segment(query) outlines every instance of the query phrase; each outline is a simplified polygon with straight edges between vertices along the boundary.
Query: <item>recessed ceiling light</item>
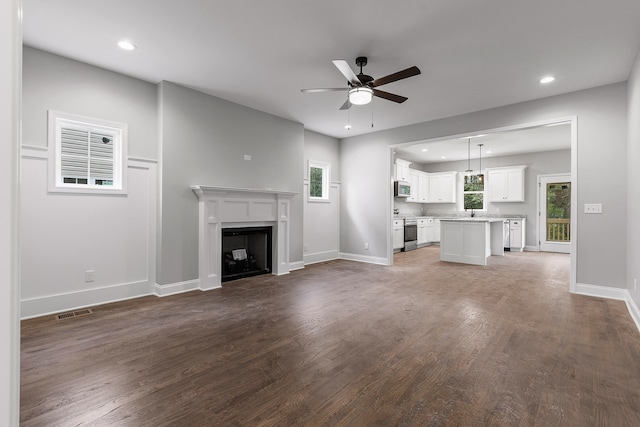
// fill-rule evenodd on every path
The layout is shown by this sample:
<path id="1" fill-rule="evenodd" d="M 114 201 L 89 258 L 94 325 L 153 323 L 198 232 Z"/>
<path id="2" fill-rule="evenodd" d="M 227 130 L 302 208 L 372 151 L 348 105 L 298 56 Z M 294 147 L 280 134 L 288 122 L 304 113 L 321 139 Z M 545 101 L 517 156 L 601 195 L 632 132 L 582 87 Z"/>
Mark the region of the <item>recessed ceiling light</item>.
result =
<path id="1" fill-rule="evenodd" d="M 425 152 L 429 151 L 428 150 L 427 148 L 424 148 L 420 151 Z"/>
<path id="2" fill-rule="evenodd" d="M 490 150 L 486 151 L 486 154 L 491 154 L 492 152 L 493 151 Z"/>
<path id="3" fill-rule="evenodd" d="M 122 40 L 118 42 L 118 46 L 124 50 L 131 51 L 135 50 L 136 49 L 136 45 L 135 45 L 131 42 L 127 40 Z"/>
<path id="4" fill-rule="evenodd" d="M 441 156 L 441 159 L 446 159 L 446 156 Z"/>
<path id="5" fill-rule="evenodd" d="M 348 124 L 343 127 L 347 130 L 351 130 L 352 126 L 349 124 Z"/>
<path id="6" fill-rule="evenodd" d="M 544 76 L 539 82 L 542 84 L 547 84 L 553 82 L 555 79 L 555 77 L 551 76 Z"/>

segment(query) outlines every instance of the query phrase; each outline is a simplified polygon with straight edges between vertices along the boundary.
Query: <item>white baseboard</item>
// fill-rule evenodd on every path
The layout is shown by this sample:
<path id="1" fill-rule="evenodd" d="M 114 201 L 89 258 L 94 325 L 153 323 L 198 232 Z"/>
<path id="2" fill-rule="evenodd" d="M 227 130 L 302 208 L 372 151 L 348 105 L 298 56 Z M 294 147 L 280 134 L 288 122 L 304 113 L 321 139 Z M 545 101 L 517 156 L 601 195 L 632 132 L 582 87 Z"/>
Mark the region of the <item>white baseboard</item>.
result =
<path id="1" fill-rule="evenodd" d="M 538 252 L 540 251 L 538 246 L 525 246 L 524 249 L 525 252 Z"/>
<path id="2" fill-rule="evenodd" d="M 21 300 L 21 320 L 52 314 L 120 301 L 136 298 L 153 294 L 149 281 L 135 282 L 73 292 Z"/>
<path id="3" fill-rule="evenodd" d="M 161 297 L 178 294 L 195 290 L 199 289 L 199 279 L 192 280 L 163 285 L 157 284 L 154 285 L 154 292 L 156 296 Z"/>
<path id="4" fill-rule="evenodd" d="M 309 254 L 306 254 L 303 256 L 304 260 L 304 265 L 308 265 L 316 263 L 328 261 L 337 259 L 340 257 L 340 253 L 336 250 L 332 251 L 328 251 Z"/>
<path id="5" fill-rule="evenodd" d="M 620 288 L 614 288 L 576 283 L 576 294 L 619 300 L 625 301 L 630 315 L 640 332 L 640 310 L 631 297 L 628 289 Z"/>
<path id="6" fill-rule="evenodd" d="M 626 301 L 630 299 L 630 295 L 626 289 L 584 284 L 580 283 L 577 283 L 575 293 L 590 296 L 606 298 Z"/>
<path id="7" fill-rule="evenodd" d="M 640 331 L 640 310 L 633 299 L 632 299 L 629 294 L 629 299 L 626 300 L 627 307 L 631 316 L 635 323 L 639 331 Z"/>
<path id="8" fill-rule="evenodd" d="M 290 266 L 289 270 L 292 271 L 297 270 L 304 269 L 305 263 L 305 261 L 298 261 L 294 262 L 290 262 L 289 265 Z"/>
<path id="9" fill-rule="evenodd" d="M 357 254 L 353 254 L 340 252 L 339 254 L 339 258 L 342 259 L 354 261 L 374 264 L 383 265 L 389 265 L 387 258 L 367 256 Z"/>

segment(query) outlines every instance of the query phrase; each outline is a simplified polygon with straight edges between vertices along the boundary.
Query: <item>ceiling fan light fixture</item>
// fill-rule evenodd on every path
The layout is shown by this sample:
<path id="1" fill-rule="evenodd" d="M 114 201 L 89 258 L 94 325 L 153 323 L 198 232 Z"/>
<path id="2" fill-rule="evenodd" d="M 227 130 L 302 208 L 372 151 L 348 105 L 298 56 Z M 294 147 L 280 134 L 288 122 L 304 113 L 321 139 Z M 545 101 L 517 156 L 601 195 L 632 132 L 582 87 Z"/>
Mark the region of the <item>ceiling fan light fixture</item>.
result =
<path id="1" fill-rule="evenodd" d="M 373 95 L 373 91 L 371 88 L 363 87 L 356 87 L 351 89 L 350 89 L 348 94 L 349 98 L 349 102 L 354 105 L 364 105 L 370 103 L 372 99 Z"/>

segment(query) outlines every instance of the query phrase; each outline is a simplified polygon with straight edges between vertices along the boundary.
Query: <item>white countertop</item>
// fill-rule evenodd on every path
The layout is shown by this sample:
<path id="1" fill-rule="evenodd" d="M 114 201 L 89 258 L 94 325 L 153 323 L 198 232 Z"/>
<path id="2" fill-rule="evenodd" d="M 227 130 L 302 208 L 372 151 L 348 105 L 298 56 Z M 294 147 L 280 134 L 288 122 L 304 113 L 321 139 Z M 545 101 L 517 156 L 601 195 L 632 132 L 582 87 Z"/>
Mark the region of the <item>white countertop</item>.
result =
<path id="1" fill-rule="evenodd" d="M 504 222 L 506 218 L 497 218 L 479 217 L 476 217 L 472 218 L 441 218 L 440 221 L 461 222 Z"/>

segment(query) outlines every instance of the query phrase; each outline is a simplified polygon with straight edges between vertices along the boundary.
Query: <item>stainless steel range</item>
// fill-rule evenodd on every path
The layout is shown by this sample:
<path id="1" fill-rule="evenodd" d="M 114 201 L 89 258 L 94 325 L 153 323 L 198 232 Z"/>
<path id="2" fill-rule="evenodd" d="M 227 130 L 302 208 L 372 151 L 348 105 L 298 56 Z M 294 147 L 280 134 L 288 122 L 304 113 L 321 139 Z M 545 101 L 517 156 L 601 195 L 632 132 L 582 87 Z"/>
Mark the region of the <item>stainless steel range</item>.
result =
<path id="1" fill-rule="evenodd" d="M 404 247 L 403 251 L 408 251 L 412 250 L 417 249 L 417 219 L 414 217 L 405 217 L 404 222 Z"/>

